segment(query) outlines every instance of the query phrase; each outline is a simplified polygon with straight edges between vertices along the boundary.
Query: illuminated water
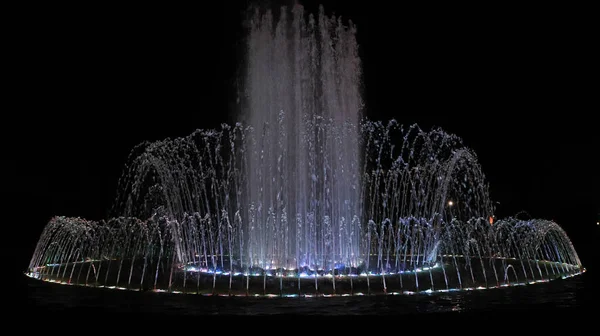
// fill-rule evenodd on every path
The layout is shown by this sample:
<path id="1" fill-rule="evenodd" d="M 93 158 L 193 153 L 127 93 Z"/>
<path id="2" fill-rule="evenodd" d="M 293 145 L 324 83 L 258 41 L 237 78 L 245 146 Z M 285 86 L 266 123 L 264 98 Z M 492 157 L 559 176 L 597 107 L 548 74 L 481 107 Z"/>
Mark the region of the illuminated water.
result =
<path id="1" fill-rule="evenodd" d="M 423 131 L 417 125 L 403 126 L 395 121 L 380 122 L 361 119 L 360 66 L 353 26 L 345 27 L 342 21 L 323 13 L 305 18 L 299 5 L 290 12 L 282 11 L 276 22 L 270 12 L 256 13 L 250 27 L 243 122 L 209 130 L 199 130 L 185 137 L 142 144 L 133 149 L 119 186 L 113 219 L 97 222 L 78 218 L 56 217 L 48 223 L 31 258 L 27 274 L 35 278 L 68 284 L 140 291 L 153 290 L 207 295 L 220 294 L 243 296 L 299 296 L 383 294 L 489 289 L 505 286 L 545 282 L 581 273 L 584 269 L 569 238 L 558 224 L 547 220 L 496 219 L 486 180 L 475 153 L 463 145 L 461 138 L 438 129 Z"/>

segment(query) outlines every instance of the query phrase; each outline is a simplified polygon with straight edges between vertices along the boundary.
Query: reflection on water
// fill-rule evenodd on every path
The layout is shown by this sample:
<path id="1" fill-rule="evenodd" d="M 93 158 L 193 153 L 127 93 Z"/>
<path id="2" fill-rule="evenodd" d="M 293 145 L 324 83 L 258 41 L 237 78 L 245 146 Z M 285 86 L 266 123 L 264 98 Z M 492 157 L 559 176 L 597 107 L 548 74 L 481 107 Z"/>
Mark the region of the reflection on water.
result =
<path id="1" fill-rule="evenodd" d="M 315 315 L 320 316 L 373 315 L 458 312 L 467 313 L 503 312 L 517 310 L 554 310 L 562 308 L 569 310 L 582 308 L 591 288 L 589 272 L 583 275 L 568 279 L 533 285 L 477 291 L 414 295 L 410 296 L 310 298 L 254 298 L 232 297 L 206 297 L 191 295 L 121 291 L 58 285 L 27 279 L 29 307 L 30 311 L 56 313 L 60 314 L 71 311 L 107 314 L 157 314 L 165 316 L 232 315 L 254 316 L 259 315 Z"/>

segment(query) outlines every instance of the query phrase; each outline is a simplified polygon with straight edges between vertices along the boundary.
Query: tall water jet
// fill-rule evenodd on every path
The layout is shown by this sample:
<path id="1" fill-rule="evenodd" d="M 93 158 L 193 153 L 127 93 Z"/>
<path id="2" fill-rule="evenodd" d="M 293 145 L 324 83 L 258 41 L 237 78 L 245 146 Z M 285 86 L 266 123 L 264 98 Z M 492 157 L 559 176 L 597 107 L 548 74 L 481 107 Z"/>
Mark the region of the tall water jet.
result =
<path id="1" fill-rule="evenodd" d="M 362 104 L 360 93 L 360 63 L 352 21 L 347 28 L 340 18 L 326 16 L 322 6 L 316 18 L 311 14 L 305 17 L 303 6 L 297 5 L 290 11 L 283 6 L 276 21 L 272 10 L 255 10 L 249 29 L 246 83 L 247 96 L 246 123 L 250 128 L 252 140 L 248 145 L 247 163 L 248 189 L 246 204 L 250 219 L 248 253 L 254 266 L 296 268 L 307 266 L 314 268 L 334 268 L 337 263 L 356 267 L 360 253 L 359 239 L 360 223 L 357 219 L 362 215 L 359 126 Z"/>

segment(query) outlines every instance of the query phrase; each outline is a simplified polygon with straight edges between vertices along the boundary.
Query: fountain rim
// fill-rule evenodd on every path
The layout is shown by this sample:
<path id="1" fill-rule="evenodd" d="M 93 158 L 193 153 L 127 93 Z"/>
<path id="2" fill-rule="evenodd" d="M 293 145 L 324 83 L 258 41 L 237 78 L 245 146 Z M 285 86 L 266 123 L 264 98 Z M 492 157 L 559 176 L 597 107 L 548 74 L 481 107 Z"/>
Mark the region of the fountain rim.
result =
<path id="1" fill-rule="evenodd" d="M 333 294 L 319 293 L 305 293 L 301 294 L 293 293 L 267 294 L 252 294 L 248 293 L 238 294 L 219 292 L 203 293 L 191 291 L 183 291 L 163 289 L 159 289 L 143 290 L 135 288 L 129 288 L 113 285 L 109 286 L 103 285 L 85 284 L 81 284 L 51 279 L 43 279 L 30 270 L 23 272 L 25 276 L 36 281 L 46 282 L 55 285 L 61 285 L 102 289 L 127 291 L 136 292 L 149 292 L 167 294 L 174 294 L 195 295 L 203 297 L 233 297 L 256 298 L 309 298 L 356 297 L 374 297 L 397 296 L 429 295 L 434 294 L 456 292 L 463 292 L 489 290 L 532 285 L 551 282 L 558 280 L 562 280 L 579 276 L 587 272 L 587 269 L 581 265 L 570 264 L 554 261 L 549 261 L 550 263 L 561 264 L 580 270 L 579 271 L 565 274 L 554 279 L 545 279 L 533 280 L 500 284 L 493 286 L 484 286 L 457 288 L 438 289 L 436 290 L 429 289 L 413 291 L 393 291 L 381 293 L 368 293 L 358 292 Z M 363 277 L 368 278 L 372 277 L 377 278 L 386 276 L 386 273 L 370 274 Z M 346 275 L 335 275 L 334 278 L 354 278 L 354 276 Z M 269 277 L 280 279 L 287 278 L 283 275 L 275 275 Z M 315 276 L 310 276 L 304 279 L 313 279 L 318 278 Z M 299 276 L 294 276 L 293 279 L 299 279 Z M 246 277 L 250 275 L 241 275 L 241 277 Z M 327 276 L 320 276 L 321 279 Z M 361 277 L 364 275 L 359 275 L 356 277 Z"/>

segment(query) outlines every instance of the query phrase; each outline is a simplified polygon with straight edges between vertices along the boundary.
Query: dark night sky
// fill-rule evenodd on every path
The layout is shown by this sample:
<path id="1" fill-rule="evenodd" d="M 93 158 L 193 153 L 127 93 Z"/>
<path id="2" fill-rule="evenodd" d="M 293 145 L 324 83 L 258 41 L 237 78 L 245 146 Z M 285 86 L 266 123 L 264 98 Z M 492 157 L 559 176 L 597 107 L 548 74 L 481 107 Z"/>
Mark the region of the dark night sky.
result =
<path id="1" fill-rule="evenodd" d="M 490 185 L 492 198 L 500 203 L 498 214 L 503 217 L 525 210 L 536 218 L 554 219 L 568 231 L 585 263 L 598 236 L 597 216 L 599 212 L 597 158 L 599 140 L 591 116 L 598 110 L 589 106 L 593 88 L 588 84 L 592 47 L 587 37 L 591 24 L 574 10 L 562 8 L 438 8 L 428 4 L 420 8 L 375 6 L 373 1 L 351 5 L 343 1 L 323 1 L 327 12 L 334 11 L 358 24 L 358 40 L 364 67 L 366 114 L 370 119 L 395 119 L 404 124 L 418 123 L 425 130 L 437 125 L 462 137 L 465 143 L 476 151 Z M 54 215 L 79 216 L 91 219 L 104 219 L 116 192 L 116 184 L 130 149 L 141 141 L 184 136 L 199 128 L 209 128 L 234 120 L 236 68 L 240 66 L 243 37 L 241 27 L 245 2 L 238 5 L 206 5 L 196 8 L 36 8 L 20 14 L 19 33 L 13 51 L 17 75 L 11 84 L 18 102 L 12 108 L 17 129 L 7 124 L 11 154 L 9 185 L 12 212 L 24 251 L 18 267 L 25 268 L 45 223 Z M 306 0 L 308 10 L 314 12 L 317 6 Z"/>

